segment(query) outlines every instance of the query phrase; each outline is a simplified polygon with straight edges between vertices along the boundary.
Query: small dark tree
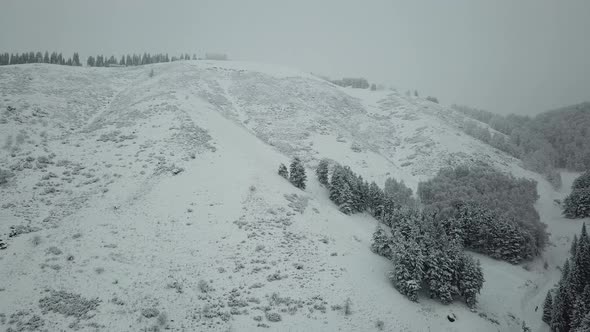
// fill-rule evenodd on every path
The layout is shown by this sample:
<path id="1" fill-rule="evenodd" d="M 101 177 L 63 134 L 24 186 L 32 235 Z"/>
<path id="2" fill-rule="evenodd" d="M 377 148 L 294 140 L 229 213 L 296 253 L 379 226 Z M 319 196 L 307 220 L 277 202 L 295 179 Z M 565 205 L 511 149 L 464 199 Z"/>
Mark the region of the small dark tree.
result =
<path id="1" fill-rule="evenodd" d="M 289 179 L 292 184 L 298 188 L 303 189 L 305 189 L 306 186 L 305 181 L 306 183 L 306 178 L 305 169 L 301 161 L 298 157 L 295 157 L 290 165 L 290 175 Z"/>
<path id="2" fill-rule="evenodd" d="M 95 58 L 93 56 L 89 56 L 87 60 L 87 66 L 92 67 L 94 67 L 96 63 Z"/>
<path id="3" fill-rule="evenodd" d="M 547 294 L 543 307 L 543 314 L 542 319 L 544 323 L 550 324 L 551 322 L 552 302 L 552 298 L 550 290 L 549 292 L 548 290 Z"/>
<path id="4" fill-rule="evenodd" d="M 319 163 L 316 172 L 318 179 L 318 180 L 322 185 L 327 186 L 329 185 L 328 172 L 328 166 L 329 164 L 327 159 L 322 159 Z"/>
<path id="5" fill-rule="evenodd" d="M 289 178 L 289 174 L 287 168 L 284 164 L 281 163 L 278 170 L 278 174 L 284 178 L 287 179 Z"/>

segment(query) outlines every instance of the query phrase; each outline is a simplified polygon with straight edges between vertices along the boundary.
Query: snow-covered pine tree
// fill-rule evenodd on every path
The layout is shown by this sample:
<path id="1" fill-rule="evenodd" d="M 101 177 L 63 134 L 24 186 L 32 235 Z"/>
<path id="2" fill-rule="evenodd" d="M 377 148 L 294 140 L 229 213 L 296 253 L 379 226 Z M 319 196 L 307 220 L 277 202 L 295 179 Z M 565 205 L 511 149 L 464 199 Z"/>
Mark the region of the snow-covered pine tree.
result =
<path id="1" fill-rule="evenodd" d="M 584 173 L 575 179 L 572 185 L 572 190 L 578 189 L 589 188 L 590 186 L 590 170 L 589 170 Z"/>
<path id="2" fill-rule="evenodd" d="M 393 234 L 392 258 L 394 269 L 389 276 L 396 289 L 402 294 L 406 296 L 413 301 L 417 301 L 418 297 L 418 293 L 422 284 L 424 265 L 424 259 L 422 250 L 415 240 L 415 237 L 407 237 L 396 230 Z M 412 226 L 412 231 L 413 235 L 418 236 L 418 232 L 416 226 Z"/>
<path id="3" fill-rule="evenodd" d="M 334 170 L 333 168 L 329 189 L 330 194 L 329 196 L 330 200 L 336 204 L 336 205 L 340 205 L 342 203 L 340 199 L 342 198 L 340 193 L 344 184 L 344 180 L 343 176 L 342 167 L 339 165 L 335 165 Z"/>
<path id="4" fill-rule="evenodd" d="M 387 235 L 386 231 L 382 228 L 378 226 L 377 230 L 373 234 L 373 240 L 371 246 L 371 250 L 375 253 L 390 259 L 392 258 L 392 241 L 391 237 Z"/>
<path id="5" fill-rule="evenodd" d="M 551 314 L 551 321 L 550 326 L 553 331 L 565 331 L 569 330 L 570 310 L 571 303 L 569 301 L 568 290 L 569 286 L 567 282 L 569 279 L 569 258 L 564 264 L 562 271 L 562 277 L 559 283 L 558 289 L 555 292 L 553 299 L 553 306 Z"/>
<path id="6" fill-rule="evenodd" d="M 373 181 L 369 186 L 368 204 L 370 209 L 373 214 L 377 218 L 381 216 L 383 201 L 383 196 L 384 196 L 382 191 L 377 184 Z"/>
<path id="7" fill-rule="evenodd" d="M 581 323 L 574 331 L 575 332 L 590 332 L 590 311 L 584 318 Z"/>
<path id="8" fill-rule="evenodd" d="M 460 248 L 452 247 L 445 235 L 437 239 L 438 245 L 433 248 L 431 246 L 425 265 L 426 265 L 425 278 L 428 282 L 431 297 L 440 299 L 443 304 L 447 304 L 453 302 L 453 297 L 458 294 L 457 282 L 456 278 L 458 262 L 457 259 L 460 255 Z"/>
<path id="9" fill-rule="evenodd" d="M 586 314 L 590 312 L 590 285 L 586 285 L 583 292 L 577 295 L 573 304 L 571 315 L 570 327 L 573 330 L 582 325 L 582 322 Z"/>
<path id="10" fill-rule="evenodd" d="M 278 174 L 284 178 L 287 179 L 289 179 L 289 175 L 287 167 L 283 164 L 281 163 L 279 166 L 278 170 Z"/>
<path id="11" fill-rule="evenodd" d="M 295 157 L 290 165 L 290 175 L 289 180 L 294 186 L 303 190 L 306 186 L 306 178 L 305 169 L 301 161 L 298 157 Z"/>
<path id="12" fill-rule="evenodd" d="M 572 256 L 575 256 L 576 254 L 578 243 L 577 233 L 576 235 L 575 233 L 571 244 L 570 251 L 569 251 Z"/>
<path id="13" fill-rule="evenodd" d="M 564 207 L 563 214 L 568 218 L 583 218 L 590 217 L 590 187 L 574 189 L 571 193 L 564 201 Z"/>
<path id="14" fill-rule="evenodd" d="M 318 180 L 322 185 L 327 186 L 329 185 L 329 180 L 328 175 L 329 171 L 328 166 L 329 168 L 329 163 L 327 159 L 321 159 L 316 169 L 316 173 Z"/>
<path id="15" fill-rule="evenodd" d="M 550 324 L 551 322 L 551 317 L 553 305 L 553 300 L 551 295 L 551 291 L 548 291 L 543 305 L 543 312 L 542 319 L 544 323 Z"/>
<path id="16" fill-rule="evenodd" d="M 341 202 L 339 205 L 339 210 L 344 213 L 348 215 L 352 214 L 354 211 L 354 200 L 352 191 L 350 188 L 349 184 L 347 182 L 343 182 L 343 184 L 341 190 L 339 194 L 340 195 L 339 200 Z"/>
<path id="17" fill-rule="evenodd" d="M 458 274 L 460 278 L 458 285 L 459 292 L 463 297 L 467 305 L 472 308 L 477 304 L 477 294 L 479 294 L 483 286 L 484 278 L 479 260 L 475 261 L 472 257 L 464 253 L 461 253 L 460 258 L 460 265 Z"/>

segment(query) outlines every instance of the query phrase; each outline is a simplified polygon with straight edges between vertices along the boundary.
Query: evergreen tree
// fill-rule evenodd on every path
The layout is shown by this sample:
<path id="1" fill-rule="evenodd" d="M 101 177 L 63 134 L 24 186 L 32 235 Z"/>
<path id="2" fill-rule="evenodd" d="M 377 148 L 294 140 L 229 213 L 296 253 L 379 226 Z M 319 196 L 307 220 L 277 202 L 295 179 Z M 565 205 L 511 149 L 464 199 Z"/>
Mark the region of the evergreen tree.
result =
<path id="1" fill-rule="evenodd" d="M 553 300 L 553 306 L 551 314 L 551 319 L 550 326 L 555 331 L 568 331 L 570 324 L 570 314 L 571 304 L 569 301 L 568 283 L 569 277 L 569 260 L 566 261 L 562 269 L 562 277 L 559 283 L 558 289 L 556 291 Z"/>
<path id="2" fill-rule="evenodd" d="M 383 192 L 375 182 L 371 182 L 369 186 L 368 203 L 369 207 L 376 218 L 380 218 L 382 216 L 384 195 Z"/>
<path id="3" fill-rule="evenodd" d="M 321 159 L 319 163 L 316 170 L 316 174 L 318 178 L 318 180 L 322 185 L 327 186 L 329 185 L 328 172 L 328 168 L 329 164 L 327 159 Z"/>
<path id="4" fill-rule="evenodd" d="M 289 178 L 289 174 L 287 168 L 284 164 L 281 163 L 278 170 L 278 174 L 284 178 L 287 179 Z"/>
<path id="5" fill-rule="evenodd" d="M 335 165 L 333 170 L 329 190 L 330 188 L 330 200 L 334 202 L 336 205 L 340 205 L 342 203 L 341 198 L 341 192 L 344 185 L 344 179 L 343 168 L 339 165 Z"/>
<path id="6" fill-rule="evenodd" d="M 572 308 L 570 326 L 573 331 L 578 327 L 581 326 L 583 321 L 586 314 L 590 313 L 590 285 L 586 285 L 583 292 L 575 295 L 577 295 Z"/>
<path id="7" fill-rule="evenodd" d="M 346 182 L 344 182 L 341 188 L 339 195 L 340 195 L 339 200 L 341 202 L 339 205 L 339 210 L 344 213 L 348 215 L 352 214 L 353 210 L 354 203 L 353 198 L 353 194 L 350 188 L 350 185 Z"/>
<path id="8" fill-rule="evenodd" d="M 575 234 L 572 241 L 570 249 L 570 251 L 569 251 L 572 256 L 575 256 L 576 254 L 578 243 L 577 235 Z"/>
<path id="9" fill-rule="evenodd" d="M 82 65 L 80 61 L 79 55 L 76 51 L 73 56 L 73 60 L 72 58 L 73 64 L 75 66 L 80 66 Z"/>
<path id="10" fill-rule="evenodd" d="M 543 314 L 542 319 L 544 323 L 550 324 L 551 322 L 551 317 L 553 306 L 553 302 L 551 294 L 550 290 L 549 292 L 548 290 L 547 294 L 543 307 Z"/>
<path id="11" fill-rule="evenodd" d="M 95 61 L 96 62 L 94 57 L 93 56 L 89 56 L 87 60 L 87 66 L 92 67 L 96 66 L 95 65 Z"/>
<path id="12" fill-rule="evenodd" d="M 50 63 L 50 60 L 48 51 L 45 51 L 43 59 L 44 64 L 45 63 Z"/>
<path id="13" fill-rule="evenodd" d="M 564 209 L 563 214 L 568 218 L 585 218 L 590 217 L 590 187 L 585 188 L 574 189 L 568 197 L 564 201 Z"/>
<path id="14" fill-rule="evenodd" d="M 589 188 L 590 186 L 590 170 L 589 170 L 584 173 L 575 179 L 572 185 L 572 190 L 578 189 Z"/>
<path id="15" fill-rule="evenodd" d="M 298 157 L 295 157 L 290 165 L 290 177 L 289 179 L 292 184 L 298 188 L 302 189 L 303 190 L 306 186 L 305 181 L 306 183 L 306 178 L 305 169 L 301 161 Z"/>
<path id="16" fill-rule="evenodd" d="M 422 250 L 418 244 L 414 239 L 419 235 L 416 226 L 409 224 L 409 230 L 410 236 L 404 236 L 402 232 L 396 229 L 393 233 L 392 259 L 394 267 L 389 276 L 395 288 L 402 294 L 406 296 L 413 301 L 417 301 L 418 297 L 418 292 L 421 288 L 423 280 L 424 258 Z"/>
<path id="17" fill-rule="evenodd" d="M 385 231 L 379 226 L 373 234 L 373 240 L 371 246 L 371 250 L 375 253 L 390 259 L 392 258 L 392 250 L 391 237 L 387 235 Z"/>
<path id="18" fill-rule="evenodd" d="M 470 307 L 474 307 L 477 302 L 477 296 L 483 286 L 484 279 L 480 264 L 480 262 L 463 253 L 461 255 L 461 263 L 459 271 L 461 278 L 458 286 L 460 294 L 464 297 L 466 304 Z"/>
<path id="19" fill-rule="evenodd" d="M 575 329 L 575 332 L 590 332 L 590 312 L 586 314 L 586 315 L 579 326 Z"/>

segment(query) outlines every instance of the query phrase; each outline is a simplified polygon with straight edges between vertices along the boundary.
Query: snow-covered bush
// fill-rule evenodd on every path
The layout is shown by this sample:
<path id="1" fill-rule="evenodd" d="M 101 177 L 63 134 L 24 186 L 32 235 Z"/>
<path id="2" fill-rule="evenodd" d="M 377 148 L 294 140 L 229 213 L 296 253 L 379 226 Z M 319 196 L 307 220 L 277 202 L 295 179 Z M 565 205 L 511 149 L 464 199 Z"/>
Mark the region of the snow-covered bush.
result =
<path id="1" fill-rule="evenodd" d="M 9 178 L 15 175 L 8 170 L 0 169 L 0 186 L 5 184 L 8 183 Z"/>

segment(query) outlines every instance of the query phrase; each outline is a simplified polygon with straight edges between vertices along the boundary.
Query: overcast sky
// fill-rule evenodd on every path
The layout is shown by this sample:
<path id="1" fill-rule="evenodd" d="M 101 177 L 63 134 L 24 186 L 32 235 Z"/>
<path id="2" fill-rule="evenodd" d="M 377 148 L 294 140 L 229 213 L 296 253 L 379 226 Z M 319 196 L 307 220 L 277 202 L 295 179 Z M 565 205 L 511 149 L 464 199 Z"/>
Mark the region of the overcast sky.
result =
<path id="1" fill-rule="evenodd" d="M 444 104 L 461 103 L 502 113 L 532 114 L 557 107 L 590 100 L 590 0 L 443 0 L 420 1 L 366 0 L 233 0 L 190 1 L 72 0 L 0 0 L 0 52 L 40 50 L 59 51 L 69 54 L 77 50 L 84 58 L 91 54 L 119 55 L 130 52 L 151 52 L 186 53 L 225 52 L 233 59 L 281 64 L 332 77 L 364 76 L 372 82 L 382 83 L 402 89 L 416 89 L 423 95 L 436 95 Z"/>

